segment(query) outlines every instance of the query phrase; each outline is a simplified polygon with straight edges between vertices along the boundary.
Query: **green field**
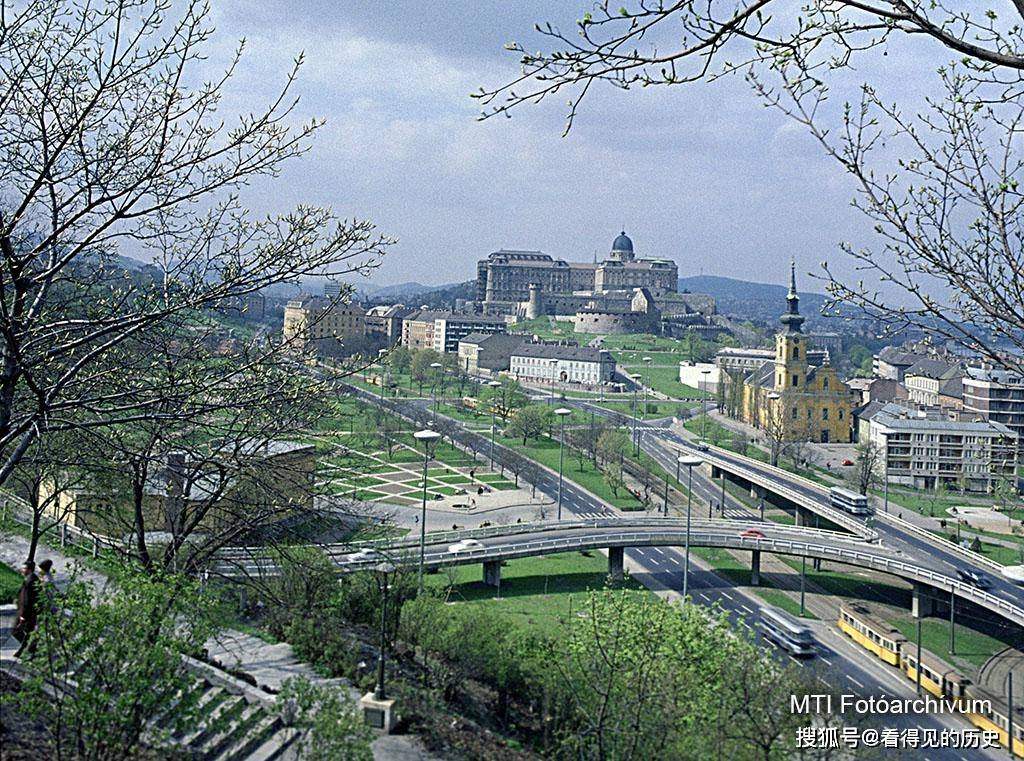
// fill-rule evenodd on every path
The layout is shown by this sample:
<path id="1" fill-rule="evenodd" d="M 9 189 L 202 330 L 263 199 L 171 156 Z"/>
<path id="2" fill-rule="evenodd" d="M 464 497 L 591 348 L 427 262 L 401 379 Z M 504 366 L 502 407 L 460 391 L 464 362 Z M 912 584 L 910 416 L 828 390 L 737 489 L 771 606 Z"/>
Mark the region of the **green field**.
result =
<path id="1" fill-rule="evenodd" d="M 975 667 L 981 667 L 989 657 L 1006 647 L 1008 643 L 961 625 L 956 625 L 955 638 L 955 655 L 949 652 L 949 620 L 942 618 L 923 618 L 922 623 L 922 648 L 936 655 L 947 662 L 965 661 Z M 908 639 L 912 651 L 916 647 L 917 625 L 914 619 L 890 617 L 890 623 Z"/>
<path id="2" fill-rule="evenodd" d="M 500 591 L 482 583 L 480 564 L 458 566 L 427 576 L 427 585 L 442 592 L 451 585 L 449 600 L 460 604 L 493 606 L 509 616 L 512 621 L 550 635 L 556 635 L 565 626 L 574 610 L 574 600 L 578 606 L 588 591 L 604 587 L 607 579 L 607 557 L 597 552 L 559 554 L 509 561 L 502 566 Z M 627 578 L 623 586 L 639 595 L 651 595 L 639 583 Z"/>
<path id="3" fill-rule="evenodd" d="M 750 587 L 751 581 L 751 571 L 749 566 L 736 558 L 727 550 L 720 548 L 698 547 L 691 549 L 693 553 L 709 564 L 717 574 L 727 579 L 735 586 Z M 769 604 L 782 609 L 796 616 L 800 615 L 799 602 L 791 598 L 781 590 L 771 587 L 762 574 L 762 586 L 752 588 L 755 594 Z M 805 610 L 803 618 L 816 619 L 813 614 Z"/>

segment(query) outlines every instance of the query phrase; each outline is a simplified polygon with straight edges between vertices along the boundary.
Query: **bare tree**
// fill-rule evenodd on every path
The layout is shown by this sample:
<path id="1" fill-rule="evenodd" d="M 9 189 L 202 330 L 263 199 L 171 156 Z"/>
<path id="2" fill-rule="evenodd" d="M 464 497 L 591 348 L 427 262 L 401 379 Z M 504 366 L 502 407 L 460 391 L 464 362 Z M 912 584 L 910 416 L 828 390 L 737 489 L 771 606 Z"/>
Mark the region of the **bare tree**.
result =
<path id="1" fill-rule="evenodd" d="M 876 485 L 881 477 L 880 472 L 884 469 L 882 448 L 870 439 L 860 443 L 856 448 L 856 455 L 854 467 L 851 473 L 851 479 L 861 495 L 866 495 L 871 488 Z"/>
<path id="2" fill-rule="evenodd" d="M 730 73 L 744 72 L 762 101 L 798 121 L 855 180 L 857 205 L 872 223 L 879 243 L 866 249 L 840 244 L 866 280 L 849 284 L 823 267 L 833 312 L 859 314 L 879 321 L 888 332 L 913 326 L 957 343 L 1006 368 L 1024 370 L 1024 244 L 1021 136 L 1024 117 L 1024 2 L 1012 0 L 991 8 L 922 0 L 812 0 L 797 9 L 776 0 L 684 0 L 672 3 L 633 0 L 622 5 L 599 2 L 577 22 L 571 35 L 550 24 L 535 27 L 551 44 L 551 51 L 532 52 L 515 42 L 507 46 L 521 58 L 522 75 L 501 86 L 479 92 L 486 118 L 556 94 L 569 96 L 568 132 L 590 87 L 600 81 L 621 89 L 709 81 Z M 924 61 L 931 52 L 954 59 L 937 72 L 939 91 L 917 115 L 885 100 L 876 87 L 866 82 L 838 114 L 828 107 L 831 81 L 843 82 L 837 74 L 872 53 L 886 55 L 905 41 L 915 41 Z"/>
<path id="3" fill-rule="evenodd" d="M 196 64 L 208 57 L 213 35 L 207 3 L 187 0 L 178 9 L 168 0 L 105 0 L 84 4 L 66 0 L 29 0 L 15 9 L 3 3 L 0 27 L 0 257 L 0 484 L 38 436 L 69 427 L 68 411 L 88 408 L 91 428 L 136 420 L 147 411 L 137 395 L 126 406 L 124 385 L 107 382 L 123 357 L 124 344 L 172 317 L 240 303 L 264 287 L 310 275 L 341 276 L 374 267 L 387 244 L 369 222 L 339 219 L 330 210 L 303 206 L 277 218 L 253 215 L 245 207 L 241 190 L 255 178 L 276 176 L 285 162 L 305 151 L 321 122 L 290 126 L 295 100 L 290 91 L 302 59 L 282 75 L 282 88 L 266 107 L 229 121 L 218 112 L 242 57 L 241 44 L 218 77 L 196 72 Z M 133 266 L 123 252 L 148 263 Z"/>

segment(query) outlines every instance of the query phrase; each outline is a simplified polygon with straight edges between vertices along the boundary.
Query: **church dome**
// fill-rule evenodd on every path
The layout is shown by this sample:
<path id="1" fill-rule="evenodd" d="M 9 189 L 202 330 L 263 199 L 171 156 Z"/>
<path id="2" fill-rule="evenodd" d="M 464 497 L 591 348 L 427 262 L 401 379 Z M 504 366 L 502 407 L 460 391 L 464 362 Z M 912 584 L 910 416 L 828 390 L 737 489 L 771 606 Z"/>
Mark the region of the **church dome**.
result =
<path id="1" fill-rule="evenodd" d="M 612 252 L 624 252 L 633 253 L 633 243 L 623 230 L 615 239 L 612 246 Z"/>

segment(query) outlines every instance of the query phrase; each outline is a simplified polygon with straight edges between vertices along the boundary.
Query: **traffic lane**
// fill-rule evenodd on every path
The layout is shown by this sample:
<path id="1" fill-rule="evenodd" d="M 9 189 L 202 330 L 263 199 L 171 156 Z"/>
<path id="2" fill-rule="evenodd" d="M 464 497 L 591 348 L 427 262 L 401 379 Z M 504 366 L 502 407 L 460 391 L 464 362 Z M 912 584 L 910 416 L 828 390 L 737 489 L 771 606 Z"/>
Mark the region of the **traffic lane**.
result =
<path id="1" fill-rule="evenodd" d="M 836 631 L 827 622 L 819 621 L 814 627 L 819 654 L 813 659 L 796 659 L 770 643 L 762 643 L 767 651 L 782 662 L 791 662 L 808 671 L 826 685 L 841 692 L 863 697 L 911 697 L 915 695 L 912 683 L 903 679 L 899 672 L 878 660 Z M 691 556 L 689 587 L 691 601 L 706 606 L 716 606 L 725 611 L 732 627 L 744 626 L 758 638 L 757 620 L 759 607 L 764 603 L 750 594 L 739 590 L 711 570 L 696 567 Z M 647 569 L 645 573 L 657 586 L 681 593 L 685 561 L 681 552 L 665 550 L 654 552 L 652 547 L 627 551 L 627 557 Z M 901 729 L 950 729 L 961 730 L 973 728 L 966 720 L 955 716 L 915 715 L 907 714 L 881 717 L 879 725 Z M 963 751 L 952 749 L 928 749 L 927 758 L 967 761 Z M 998 759 L 1000 754 L 988 751 L 983 753 L 972 751 L 972 758 Z M 906 758 L 922 758 L 919 753 L 907 749 L 902 755 Z"/>

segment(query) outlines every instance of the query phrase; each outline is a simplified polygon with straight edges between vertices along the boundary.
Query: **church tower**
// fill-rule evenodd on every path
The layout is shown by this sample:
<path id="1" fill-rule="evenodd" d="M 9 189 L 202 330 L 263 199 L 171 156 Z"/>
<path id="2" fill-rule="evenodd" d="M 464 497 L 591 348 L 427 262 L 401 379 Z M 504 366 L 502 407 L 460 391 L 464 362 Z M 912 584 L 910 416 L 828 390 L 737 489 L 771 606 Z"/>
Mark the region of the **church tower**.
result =
<path id="1" fill-rule="evenodd" d="M 795 261 L 791 261 L 791 275 L 789 291 L 787 297 L 787 311 L 780 319 L 784 329 L 776 335 L 775 380 L 774 388 L 777 393 L 790 392 L 801 392 L 806 385 L 808 371 L 806 339 L 802 332 L 802 325 L 805 319 L 799 312 L 799 297 L 796 290 L 795 271 Z"/>

